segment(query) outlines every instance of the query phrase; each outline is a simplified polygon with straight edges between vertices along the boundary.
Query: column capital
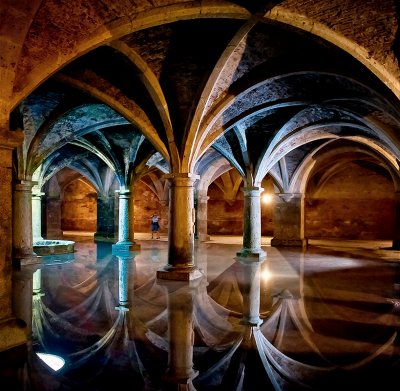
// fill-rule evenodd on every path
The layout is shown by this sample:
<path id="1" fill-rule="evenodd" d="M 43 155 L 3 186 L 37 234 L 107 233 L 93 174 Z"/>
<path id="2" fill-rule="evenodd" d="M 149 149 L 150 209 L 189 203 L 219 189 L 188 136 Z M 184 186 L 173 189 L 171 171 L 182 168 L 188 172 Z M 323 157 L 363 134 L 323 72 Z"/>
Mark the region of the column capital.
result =
<path id="1" fill-rule="evenodd" d="M 165 175 L 164 178 L 171 181 L 175 186 L 193 186 L 194 182 L 198 179 L 200 178 L 200 176 L 196 174 L 190 173 L 171 173 Z"/>
<path id="2" fill-rule="evenodd" d="M 279 193 L 275 195 L 282 200 L 287 203 L 293 200 L 294 199 L 300 199 L 305 195 L 302 193 Z"/>
<path id="3" fill-rule="evenodd" d="M 209 202 L 207 201 L 211 198 L 209 196 L 205 195 L 198 195 L 197 199 L 198 199 L 199 202 Z"/>
<path id="4" fill-rule="evenodd" d="M 39 191 L 32 191 L 32 198 L 40 198 L 46 194 L 46 193 Z"/>
<path id="5" fill-rule="evenodd" d="M 120 199 L 121 198 L 130 198 L 131 194 L 132 196 L 132 191 L 128 189 L 121 189 L 123 190 L 119 189 L 121 190 L 115 190 L 116 193 L 119 194 Z"/>
<path id="6" fill-rule="evenodd" d="M 264 189 L 262 187 L 252 186 L 245 186 L 240 189 L 244 192 L 245 195 L 257 195 L 259 196 Z"/>
<path id="7" fill-rule="evenodd" d="M 28 192 L 32 192 L 32 188 L 34 185 L 36 183 L 30 180 L 16 180 L 14 183 L 14 189 L 15 191 Z"/>

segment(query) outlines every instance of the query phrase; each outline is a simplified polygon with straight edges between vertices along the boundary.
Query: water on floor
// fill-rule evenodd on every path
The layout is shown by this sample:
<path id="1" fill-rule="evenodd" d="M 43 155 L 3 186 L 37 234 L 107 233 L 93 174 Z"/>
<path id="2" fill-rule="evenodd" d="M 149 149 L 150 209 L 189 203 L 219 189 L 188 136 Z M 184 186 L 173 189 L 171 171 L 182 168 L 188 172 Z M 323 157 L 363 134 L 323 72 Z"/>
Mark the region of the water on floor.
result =
<path id="1" fill-rule="evenodd" d="M 55 257 L 46 258 L 33 278 L 32 354 L 24 375 L 24 389 L 41 391 L 66 390 L 104 391 L 117 390 L 340 390 L 397 390 L 399 363 L 399 307 L 400 301 L 399 252 L 386 250 L 367 242 L 360 243 L 314 242 L 305 250 L 264 246 L 268 257 L 262 262 L 251 262 L 235 259 L 236 252 L 241 249 L 240 241 L 217 239 L 196 245 L 196 263 L 205 276 L 189 283 L 156 279 L 156 271 L 167 264 L 167 240 L 138 240 L 142 251 L 122 256 L 112 255 L 110 244 L 93 243 L 91 239 L 73 238 L 77 241 L 73 257 L 63 259 Z"/>

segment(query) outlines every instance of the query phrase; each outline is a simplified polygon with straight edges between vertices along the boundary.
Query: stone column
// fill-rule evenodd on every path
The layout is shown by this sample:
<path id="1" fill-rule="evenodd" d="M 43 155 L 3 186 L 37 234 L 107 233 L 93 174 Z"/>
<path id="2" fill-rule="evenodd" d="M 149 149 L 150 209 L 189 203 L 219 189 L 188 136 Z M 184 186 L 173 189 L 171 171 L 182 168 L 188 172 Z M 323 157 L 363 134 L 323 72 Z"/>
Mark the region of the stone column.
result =
<path id="1" fill-rule="evenodd" d="M 207 195 L 207 191 L 202 190 L 197 193 L 197 237 L 199 241 L 206 241 L 210 239 L 210 237 L 207 233 L 207 217 L 208 219 L 207 213 L 208 201 L 209 197 Z"/>
<path id="2" fill-rule="evenodd" d="M 61 227 L 61 204 L 62 202 L 60 198 L 58 197 L 47 196 L 45 199 L 46 205 L 46 239 L 55 239 L 62 238 L 63 234 Z"/>
<path id="3" fill-rule="evenodd" d="M 392 248 L 395 250 L 400 250 L 400 191 L 399 191 L 395 193 L 395 219 L 394 232 L 394 236 Z"/>
<path id="4" fill-rule="evenodd" d="M 45 193 L 41 192 L 37 190 L 32 190 L 32 227 L 33 243 L 38 241 L 43 240 L 42 233 L 42 202 L 41 204 L 42 197 Z"/>
<path id="5" fill-rule="evenodd" d="M 113 242 L 113 244 L 116 240 L 115 223 L 115 196 L 103 196 L 99 195 L 97 199 L 97 231 L 94 236 L 94 241 Z"/>
<path id="6" fill-rule="evenodd" d="M 170 192 L 169 222 L 168 241 L 168 264 L 161 270 L 157 271 L 157 277 L 160 278 L 176 280 L 191 280 L 203 276 L 194 263 L 194 198 L 193 185 L 198 176 L 188 173 L 181 174 L 172 174 L 166 177 L 171 181 Z"/>
<path id="7" fill-rule="evenodd" d="M 12 197 L 13 193 L 12 188 L 12 150 L 22 143 L 23 139 L 23 133 L 19 131 L 11 132 L 0 127 L 0 203 L 1 207 L 0 222 L 0 305 L 0 350 L 2 352 L 2 358 L 6 357 L 6 350 L 26 344 L 27 340 L 26 328 L 24 324 L 16 319 L 13 313 L 12 302 L 12 234 L 13 228 Z"/>
<path id="8" fill-rule="evenodd" d="M 253 326 L 259 326 L 262 322 L 260 315 L 260 298 L 261 276 L 261 265 L 264 260 L 249 261 L 248 258 L 236 258 L 241 268 L 242 279 L 241 283 L 243 300 L 243 314 L 241 324 Z"/>
<path id="9" fill-rule="evenodd" d="M 194 300 L 203 279 L 196 279 L 196 281 L 184 282 L 176 282 L 168 281 L 158 282 L 168 290 L 168 324 L 169 350 L 168 369 L 166 374 L 163 378 L 170 386 L 168 389 L 195 391 L 192 381 L 199 373 L 193 369 L 193 353 L 194 335 L 193 306 Z"/>
<path id="10" fill-rule="evenodd" d="M 38 263 L 39 259 L 33 251 L 32 224 L 32 181 L 28 180 L 19 180 L 14 184 L 13 199 L 13 258 L 23 265 Z"/>
<path id="11" fill-rule="evenodd" d="M 260 195 L 263 190 L 261 187 L 246 187 L 242 189 L 244 193 L 244 205 L 243 228 L 243 247 L 237 254 L 238 257 L 243 257 L 264 258 L 266 255 L 265 251 L 261 249 L 261 212 Z"/>
<path id="12" fill-rule="evenodd" d="M 131 196 L 132 198 L 132 192 L 128 189 L 124 189 L 119 191 L 119 218 L 118 241 L 113 247 L 112 245 L 113 251 L 136 251 L 140 249 L 140 245 L 134 243 L 132 235 L 133 231 L 131 225 L 133 226 L 133 212 Z"/>
<path id="13" fill-rule="evenodd" d="M 132 185 L 130 189 L 131 195 L 128 200 L 129 220 L 128 230 L 129 240 L 131 240 L 134 244 L 135 245 L 133 249 L 136 250 L 140 250 L 140 245 L 134 243 L 134 231 L 135 233 L 134 226 L 134 209 L 135 193 L 134 188 Z"/>
<path id="14" fill-rule="evenodd" d="M 271 246 L 301 246 L 306 245 L 306 241 L 304 237 L 304 198 L 302 193 L 282 193 L 275 196 L 274 215 L 274 236 L 271 242 Z"/>

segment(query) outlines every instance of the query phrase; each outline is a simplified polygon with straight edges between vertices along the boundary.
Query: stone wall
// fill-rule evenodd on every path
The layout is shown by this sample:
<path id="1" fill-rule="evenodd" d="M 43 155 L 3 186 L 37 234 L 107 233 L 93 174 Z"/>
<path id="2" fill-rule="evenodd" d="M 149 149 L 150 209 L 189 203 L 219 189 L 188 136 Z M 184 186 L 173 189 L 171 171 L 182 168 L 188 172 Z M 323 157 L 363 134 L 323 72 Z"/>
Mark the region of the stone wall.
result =
<path id="1" fill-rule="evenodd" d="M 67 186 L 64 191 L 62 201 L 62 215 L 61 226 L 62 230 L 72 230 L 96 232 L 97 208 L 97 195 L 96 191 L 81 180 L 76 180 Z"/>
<path id="2" fill-rule="evenodd" d="M 208 203 L 208 214 L 207 233 L 210 235 L 243 235 L 243 192 L 240 190 L 237 195 L 237 199 L 231 203 L 224 200 L 222 191 L 214 184 L 211 184 L 208 190 L 208 194 L 209 198 Z M 273 219 L 272 212 L 273 204 L 267 204 L 261 201 L 261 227 L 263 236 L 272 236 L 273 230 Z M 263 187 L 268 193 L 273 194 L 272 181 L 271 184 L 263 183 Z"/>
<path id="3" fill-rule="evenodd" d="M 231 203 L 226 202 L 223 198 L 223 193 L 216 185 L 211 184 L 208 191 L 209 200 L 208 201 L 208 214 L 207 233 L 210 235 L 242 235 L 243 231 L 243 193 L 239 193 L 237 199 Z"/>
<path id="4" fill-rule="evenodd" d="M 393 239 L 395 219 L 395 199 L 393 182 L 384 172 L 371 169 L 368 165 L 352 163 L 347 165 L 345 169 L 330 178 L 315 195 L 306 194 L 305 203 L 305 238 L 332 238 L 355 239 Z"/>
<path id="5" fill-rule="evenodd" d="M 134 228 L 135 232 L 147 232 L 151 235 L 151 216 L 156 212 L 160 217 L 160 233 L 167 233 L 168 229 L 168 205 L 163 205 L 153 191 L 141 181 L 139 181 L 135 187 L 134 216 Z"/>

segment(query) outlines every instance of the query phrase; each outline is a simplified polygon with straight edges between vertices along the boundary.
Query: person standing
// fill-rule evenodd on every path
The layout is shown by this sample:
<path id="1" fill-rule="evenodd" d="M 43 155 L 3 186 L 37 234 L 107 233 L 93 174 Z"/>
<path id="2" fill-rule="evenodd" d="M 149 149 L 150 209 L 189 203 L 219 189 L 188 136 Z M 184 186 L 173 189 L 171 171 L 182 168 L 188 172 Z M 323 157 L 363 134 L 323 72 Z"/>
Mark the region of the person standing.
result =
<path id="1" fill-rule="evenodd" d="M 158 214 L 153 214 L 151 218 L 151 222 L 152 240 L 155 233 L 157 235 L 156 239 L 160 239 L 159 230 L 159 222 L 160 218 Z"/>

